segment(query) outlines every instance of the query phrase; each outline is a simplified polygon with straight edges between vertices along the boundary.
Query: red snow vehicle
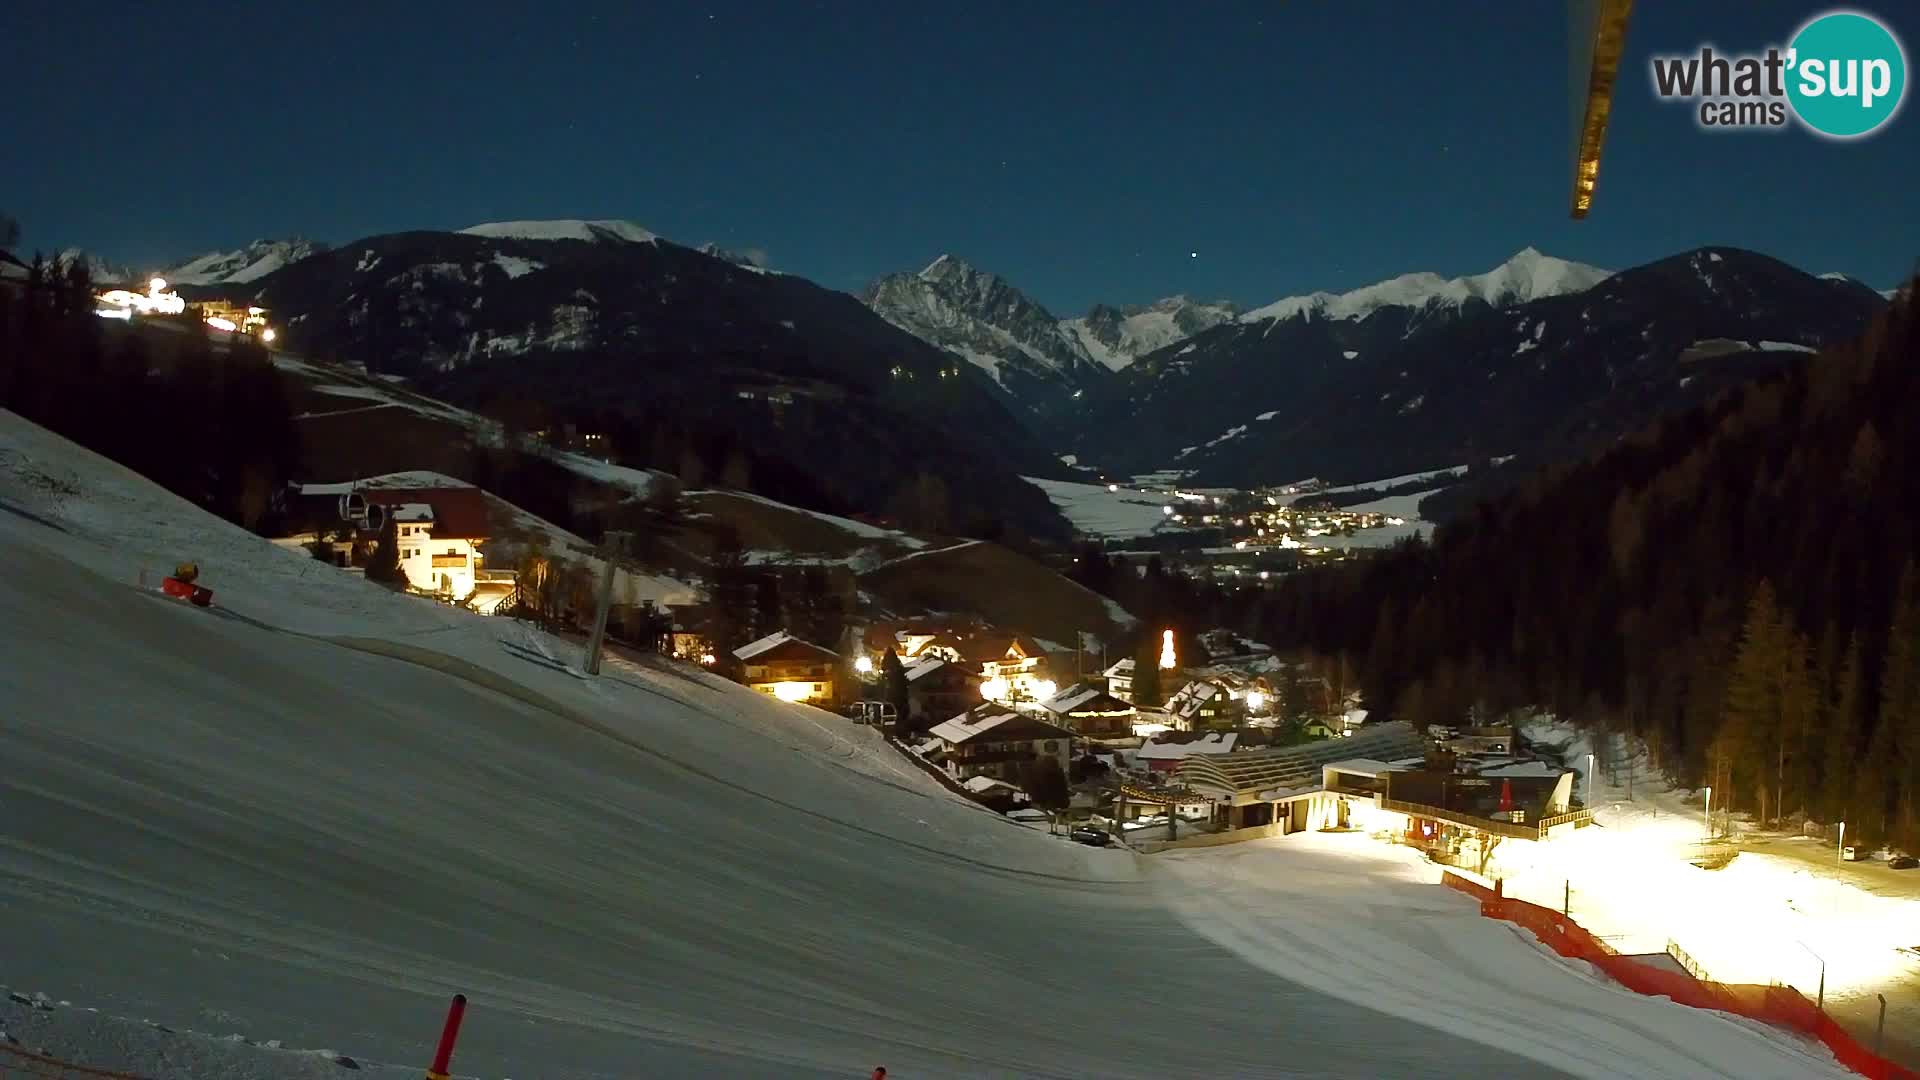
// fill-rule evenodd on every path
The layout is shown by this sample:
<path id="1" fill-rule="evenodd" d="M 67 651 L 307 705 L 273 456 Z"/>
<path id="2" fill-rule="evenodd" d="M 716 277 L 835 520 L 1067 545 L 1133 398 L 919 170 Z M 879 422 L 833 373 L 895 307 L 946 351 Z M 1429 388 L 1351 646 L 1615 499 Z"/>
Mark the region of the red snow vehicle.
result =
<path id="1" fill-rule="evenodd" d="M 163 579 L 161 590 L 166 595 L 186 600 L 198 606 L 205 607 L 211 606 L 212 591 L 196 584 L 199 572 L 196 563 L 180 563 L 173 575 Z"/>

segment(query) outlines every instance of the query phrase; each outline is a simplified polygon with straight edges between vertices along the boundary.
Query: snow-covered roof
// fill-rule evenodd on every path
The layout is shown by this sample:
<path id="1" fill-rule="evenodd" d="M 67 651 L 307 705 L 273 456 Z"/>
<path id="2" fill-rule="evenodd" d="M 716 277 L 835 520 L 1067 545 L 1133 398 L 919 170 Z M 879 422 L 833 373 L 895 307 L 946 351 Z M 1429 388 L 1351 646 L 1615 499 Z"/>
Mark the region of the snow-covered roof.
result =
<path id="1" fill-rule="evenodd" d="M 749 643 L 735 650 L 735 657 L 744 661 L 760 655 L 789 641 L 797 640 L 784 631 L 779 631 Z"/>
<path id="2" fill-rule="evenodd" d="M 904 669 L 905 676 L 909 682 L 914 682 L 947 666 L 948 662 L 940 657 L 928 657 L 915 661 Z"/>
<path id="3" fill-rule="evenodd" d="M 992 705 L 983 705 L 933 727 L 929 734 L 953 744 L 962 744 L 992 732 L 998 740 L 1035 739 L 1072 739 L 1073 733 L 1037 718 Z"/>
<path id="4" fill-rule="evenodd" d="M 1376 778 L 1384 774 L 1396 771 L 1397 765 L 1376 759 L 1357 757 L 1329 763 L 1324 766 L 1325 769 L 1355 775 Z"/>
<path id="5" fill-rule="evenodd" d="M 1091 706 L 1104 704 L 1112 706 L 1111 711 L 1132 711 L 1132 707 L 1125 702 L 1113 697 L 1097 685 L 1086 683 L 1078 683 L 1061 690 L 1042 703 L 1041 707 L 1056 714 L 1069 714 Z"/>
<path id="6" fill-rule="evenodd" d="M 978 794 L 982 794 L 999 789 L 1007 789 L 1013 791 L 1019 791 L 1018 786 L 1003 780 L 984 775 L 979 775 L 962 782 L 963 788 Z"/>
<path id="7" fill-rule="evenodd" d="M 1128 678 L 1132 676 L 1134 672 L 1135 660 L 1129 656 L 1116 662 L 1106 669 L 1103 675 L 1109 678 L 1119 677 Z"/>
<path id="8" fill-rule="evenodd" d="M 1167 711 L 1182 717 L 1190 717 L 1201 709 L 1207 703 L 1225 694 L 1224 688 L 1215 682 L 1204 680 L 1195 680 L 1182 687 L 1167 704 Z"/>
<path id="9" fill-rule="evenodd" d="M 1180 760 L 1193 755 L 1213 755 L 1231 753 L 1237 740 L 1238 732 L 1215 732 L 1186 743 L 1148 743 L 1140 747 L 1136 754 L 1137 758 L 1148 760 Z"/>
<path id="10" fill-rule="evenodd" d="M 395 521 L 404 522 L 432 522 L 434 518 L 433 506 L 426 503 L 408 503 L 395 504 L 390 510 Z"/>

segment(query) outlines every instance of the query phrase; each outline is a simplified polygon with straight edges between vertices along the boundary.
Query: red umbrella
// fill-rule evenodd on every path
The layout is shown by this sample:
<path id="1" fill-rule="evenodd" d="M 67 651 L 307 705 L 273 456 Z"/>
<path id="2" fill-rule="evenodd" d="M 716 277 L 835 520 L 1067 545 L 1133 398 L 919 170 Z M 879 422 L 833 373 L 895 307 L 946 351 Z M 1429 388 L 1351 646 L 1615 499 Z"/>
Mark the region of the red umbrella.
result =
<path id="1" fill-rule="evenodd" d="M 1500 807 L 1500 811 L 1511 811 L 1513 807 L 1513 800 L 1510 779 L 1503 779 L 1502 783 Z"/>

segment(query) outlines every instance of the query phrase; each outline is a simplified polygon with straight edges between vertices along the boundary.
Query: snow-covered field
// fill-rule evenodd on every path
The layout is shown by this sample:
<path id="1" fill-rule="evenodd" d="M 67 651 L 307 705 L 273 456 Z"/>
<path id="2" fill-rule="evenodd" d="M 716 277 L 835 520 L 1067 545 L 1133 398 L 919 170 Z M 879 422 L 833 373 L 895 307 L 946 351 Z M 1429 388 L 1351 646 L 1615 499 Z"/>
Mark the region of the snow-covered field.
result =
<path id="1" fill-rule="evenodd" d="M 1305 984 L 1330 999 L 1447 1031 L 1580 1077 L 1679 1077 L 1810 1078 L 1851 1076 L 1823 1047 L 1736 1017 L 1687 1008 L 1627 991 L 1584 966 L 1566 963 L 1510 924 L 1480 916 L 1476 901 L 1438 885 L 1439 870 L 1410 849 L 1381 844 L 1360 833 L 1307 833 L 1271 840 L 1161 854 L 1150 871 L 1168 903 L 1196 932 L 1257 967 Z"/>
<path id="2" fill-rule="evenodd" d="M 857 725 L 683 669 L 611 662 L 603 679 L 579 678 L 575 649 L 518 627 L 383 591 L 218 522 L 119 468 L 0 413 L 0 536 L 11 572 L 0 576 L 0 934 L 0 982 L 136 1021 L 420 1067 L 451 991 L 474 999 L 455 1070 L 482 1077 L 851 1076 L 885 1063 L 898 1076 L 1276 1076 L 1360 1070 L 1378 1076 L 1549 1075 L 1551 1071 L 1443 1031 L 1415 1026 L 1375 1039 L 1385 1020 L 1238 960 L 1169 913 L 1129 852 L 1092 850 L 1010 824 L 948 794 Z M 140 591 L 137 574 L 196 557 L 218 606 L 204 611 Z M 57 1054 L 107 1064 L 89 1024 L 47 1024 L 32 1037 Z M 164 1077 L 198 1075 L 187 1060 L 127 1041 L 122 1062 Z M 1275 1005 L 1289 1020 L 1217 1007 L 1223 985 Z"/>
<path id="3" fill-rule="evenodd" d="M 1824 988 L 1827 1010 L 1870 1046 L 1877 1019 L 1877 994 L 1887 994 L 1889 1044 L 1913 1050 L 1912 1025 L 1920 1019 L 1920 956 L 1904 951 L 1920 945 L 1920 883 L 1883 868 L 1838 863 L 1837 844 L 1809 837 L 1740 837 L 1732 861 L 1717 871 L 1692 865 L 1706 834 L 1703 793 L 1674 789 L 1650 773 L 1643 753 L 1634 753 L 1631 791 L 1624 753 L 1613 769 L 1594 776 L 1595 826 L 1549 844 L 1503 847 L 1501 874 L 1508 894 L 1556 909 L 1567 903 L 1574 919 L 1624 952 L 1662 952 L 1672 940 L 1718 982 L 1792 985 L 1812 1000 Z M 1565 744 L 1564 762 L 1586 776 L 1589 739 L 1566 725 L 1537 721 L 1528 736 Z"/>
<path id="4" fill-rule="evenodd" d="M 1116 491 L 1109 491 L 1107 485 L 1082 483 L 1027 477 L 1027 481 L 1043 490 L 1077 531 L 1092 536 L 1114 539 L 1126 539 L 1148 535 L 1169 519 L 1162 508 L 1176 500 L 1166 492 L 1147 492 L 1122 486 Z"/>
<path id="5" fill-rule="evenodd" d="M 1830 1073 L 1792 1047 L 1702 1014 L 1588 985 L 1449 893 L 1374 873 L 1332 872 L 1308 846 L 1229 848 L 1152 865 L 1125 851 L 1087 849 L 1004 821 L 947 793 L 859 726 L 682 668 L 610 660 L 603 678 L 581 678 L 577 649 L 521 627 L 389 593 L 218 522 L 127 472 L 0 412 L 0 627 L 0 984 L 76 1005 L 5 1020 L 36 1048 L 161 1077 L 308 1075 L 337 1068 L 320 1048 L 370 1063 L 421 1068 L 451 991 L 473 998 L 455 1069 L 479 1077 L 858 1076 L 881 1064 L 904 1076 L 1818 1076 Z M 197 557 L 217 606 L 204 611 L 141 591 L 137 577 Z"/>

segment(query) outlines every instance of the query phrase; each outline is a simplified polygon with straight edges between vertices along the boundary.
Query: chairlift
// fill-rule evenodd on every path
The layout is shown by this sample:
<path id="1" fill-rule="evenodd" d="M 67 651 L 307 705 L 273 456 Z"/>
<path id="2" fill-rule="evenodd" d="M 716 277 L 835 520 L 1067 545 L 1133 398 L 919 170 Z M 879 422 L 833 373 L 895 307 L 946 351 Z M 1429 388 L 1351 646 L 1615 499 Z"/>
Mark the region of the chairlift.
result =
<path id="1" fill-rule="evenodd" d="M 339 498 L 339 514 L 341 519 L 363 529 L 368 527 L 370 508 L 371 504 L 360 490 L 354 489 Z"/>

